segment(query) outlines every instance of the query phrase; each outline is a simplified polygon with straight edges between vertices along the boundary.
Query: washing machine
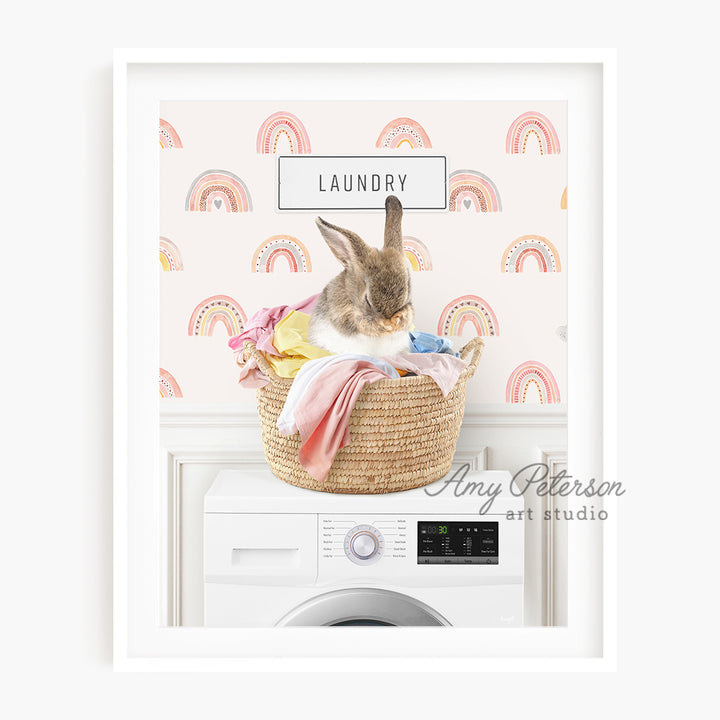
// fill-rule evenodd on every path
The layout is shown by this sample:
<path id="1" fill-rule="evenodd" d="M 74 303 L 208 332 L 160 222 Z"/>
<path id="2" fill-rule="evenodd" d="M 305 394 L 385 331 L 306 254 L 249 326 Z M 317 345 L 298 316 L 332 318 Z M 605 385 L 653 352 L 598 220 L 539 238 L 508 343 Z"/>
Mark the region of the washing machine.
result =
<path id="1" fill-rule="evenodd" d="M 458 472 L 423 488 L 381 495 L 352 495 L 324 493 L 290 486 L 266 471 L 247 472 L 220 471 L 204 499 L 204 625 L 218 627 L 331 626 L 358 625 L 488 627 L 521 626 L 523 621 L 523 520 L 515 519 L 524 502 L 509 492 L 510 473 L 498 471 L 471 472 L 458 479 Z M 492 497 L 489 510 L 480 512 Z"/>

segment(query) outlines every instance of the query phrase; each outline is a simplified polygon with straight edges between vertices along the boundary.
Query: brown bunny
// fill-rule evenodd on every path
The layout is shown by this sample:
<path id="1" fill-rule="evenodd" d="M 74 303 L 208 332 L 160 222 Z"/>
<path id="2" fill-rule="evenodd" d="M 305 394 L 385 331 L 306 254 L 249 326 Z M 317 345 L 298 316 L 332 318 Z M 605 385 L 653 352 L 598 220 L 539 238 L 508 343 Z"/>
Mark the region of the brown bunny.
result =
<path id="1" fill-rule="evenodd" d="M 401 225 L 402 205 L 397 197 L 390 195 L 385 201 L 386 216 L 383 249 L 368 246 L 356 233 L 328 223 L 318 217 L 316 223 L 327 244 L 344 267 L 343 271 L 329 282 L 320 295 L 311 316 L 308 341 L 333 353 L 350 353 L 365 354 L 377 357 L 400 352 L 408 352 L 410 348 L 409 331 L 412 327 L 414 313 L 411 301 L 410 265 L 403 250 Z"/>

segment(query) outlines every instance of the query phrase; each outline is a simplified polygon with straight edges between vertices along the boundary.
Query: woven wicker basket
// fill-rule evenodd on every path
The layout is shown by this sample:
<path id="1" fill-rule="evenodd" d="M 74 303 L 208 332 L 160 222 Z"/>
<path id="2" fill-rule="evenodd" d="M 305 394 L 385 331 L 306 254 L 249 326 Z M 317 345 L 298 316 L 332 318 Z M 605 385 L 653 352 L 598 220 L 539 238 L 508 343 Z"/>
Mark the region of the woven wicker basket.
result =
<path id="1" fill-rule="evenodd" d="M 257 390 L 257 399 L 265 456 L 274 475 L 292 485 L 325 492 L 363 494 L 387 493 L 420 487 L 443 477 L 450 469 L 464 412 L 466 383 L 476 370 L 484 344 L 480 338 L 472 338 L 459 353 L 462 358 L 470 357 L 454 388 L 444 397 L 434 381 L 426 376 L 410 376 L 397 379 L 381 380 L 366 386 L 359 396 L 350 418 L 351 443 L 337 453 L 327 479 L 321 482 L 309 475 L 299 462 L 300 435 L 281 436 L 276 424 L 293 381 L 276 375 L 262 353 L 249 341 L 244 342 L 243 351 L 246 361 L 251 355 L 271 382 Z"/>

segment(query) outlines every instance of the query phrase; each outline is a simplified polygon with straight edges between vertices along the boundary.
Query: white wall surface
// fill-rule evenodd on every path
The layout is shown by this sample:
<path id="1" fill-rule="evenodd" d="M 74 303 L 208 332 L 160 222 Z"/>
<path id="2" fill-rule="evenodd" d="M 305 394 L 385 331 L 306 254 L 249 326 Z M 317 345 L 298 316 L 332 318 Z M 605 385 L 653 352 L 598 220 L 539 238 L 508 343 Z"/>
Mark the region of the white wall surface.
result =
<path id="1" fill-rule="evenodd" d="M 143 0 L 115 4 L 41 1 L 6 6 L 2 26 L 2 251 L 0 288 L 7 317 L 2 356 L 4 430 L 0 531 L 3 579 L 0 603 L 3 686 L 0 710 L 5 717 L 142 718 L 285 717 L 306 703 L 316 717 L 405 716 L 452 717 L 462 711 L 502 717 L 609 717 L 706 715 L 715 683 L 713 637 L 717 637 L 717 596 L 708 583 L 716 572 L 718 485 L 715 465 L 717 384 L 704 378 L 717 357 L 716 329 L 718 248 L 716 222 L 718 149 L 716 138 L 718 53 L 711 5 L 692 0 L 681 5 L 619 2 L 477 3 L 395 5 L 368 0 L 348 19 L 347 3 L 219 2 L 206 6 Z M 619 51 L 619 216 L 620 478 L 629 490 L 620 504 L 619 613 L 619 672 L 611 675 L 497 675 L 492 678 L 388 675 L 373 679 L 373 692 L 361 691 L 358 676 L 112 674 L 111 297 L 112 47 L 232 47 L 244 42 L 251 46 L 304 46 L 617 47 Z M 670 527 L 681 539 L 667 541 Z"/>

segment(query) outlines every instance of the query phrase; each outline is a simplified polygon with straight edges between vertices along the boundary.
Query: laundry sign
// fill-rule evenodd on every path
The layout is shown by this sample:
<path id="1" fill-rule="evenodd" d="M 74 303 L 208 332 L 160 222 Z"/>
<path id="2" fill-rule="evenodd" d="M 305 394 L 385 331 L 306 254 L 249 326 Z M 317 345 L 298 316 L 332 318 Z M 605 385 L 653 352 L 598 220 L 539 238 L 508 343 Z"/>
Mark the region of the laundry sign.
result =
<path id="1" fill-rule="evenodd" d="M 277 167 L 277 209 L 281 211 L 322 210 L 384 210 L 386 197 L 391 194 L 399 197 L 405 210 L 447 210 L 447 158 L 443 156 L 413 155 L 371 156 L 334 156 L 291 155 L 279 157 Z"/>

